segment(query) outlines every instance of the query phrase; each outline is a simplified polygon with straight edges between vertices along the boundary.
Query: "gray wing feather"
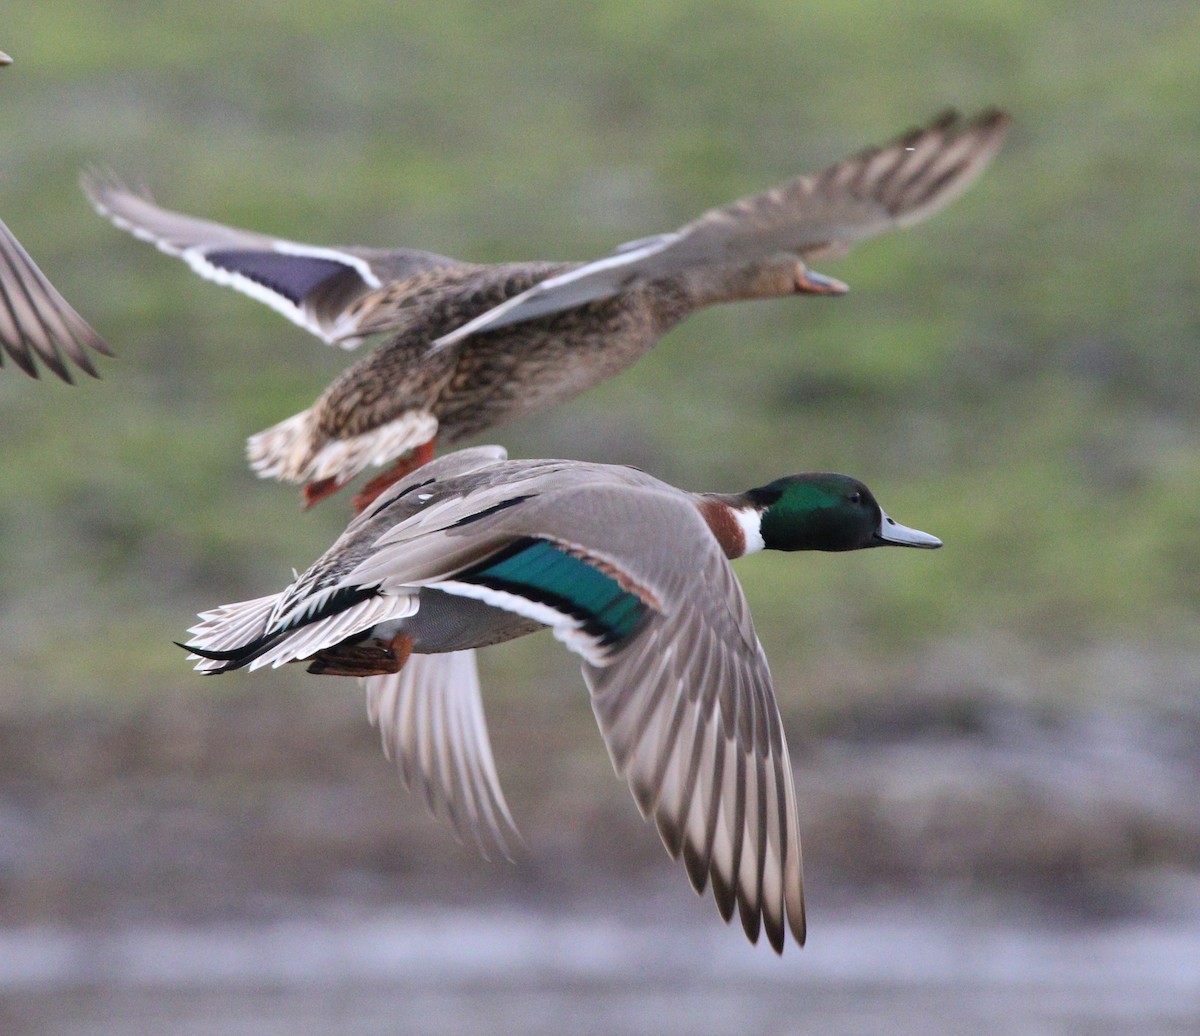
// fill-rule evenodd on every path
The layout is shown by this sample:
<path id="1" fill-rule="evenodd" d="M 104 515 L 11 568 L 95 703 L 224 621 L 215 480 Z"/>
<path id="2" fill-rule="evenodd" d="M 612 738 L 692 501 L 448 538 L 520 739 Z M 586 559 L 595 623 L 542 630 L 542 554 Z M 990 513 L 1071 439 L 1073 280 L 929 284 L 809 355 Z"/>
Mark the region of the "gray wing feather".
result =
<path id="1" fill-rule="evenodd" d="M 376 515 L 392 506 L 396 499 L 405 495 L 414 487 L 422 484 L 443 481 L 465 475 L 496 463 L 507 461 L 507 452 L 504 447 L 492 444 L 466 448 L 436 457 L 399 480 L 381 494 L 355 519 L 350 528 L 362 523 L 371 522 Z"/>
<path id="2" fill-rule="evenodd" d="M 500 786 L 485 722 L 474 650 L 432 655 L 413 655 L 399 673 L 365 679 L 369 719 L 379 726 L 385 755 L 394 759 L 407 788 L 420 791 L 434 815 L 447 815 L 461 840 L 474 839 L 485 857 L 497 853 L 511 860 L 511 845 L 521 841 Z"/>
<path id="3" fill-rule="evenodd" d="M 701 892 L 710 880 L 721 914 L 728 920 L 736 905 L 749 938 L 757 939 L 760 922 L 776 950 L 783 946 L 785 925 L 802 944 L 805 931 L 799 833 L 792 772 L 765 657 L 755 635 L 742 592 L 727 562 L 713 543 L 700 557 L 701 571 L 670 588 L 675 607 L 662 614 L 605 666 L 583 665 L 584 676 L 592 694 L 593 707 L 617 772 L 626 778 L 644 815 L 653 817 L 669 853 L 683 857 L 693 885 Z"/>
<path id="4" fill-rule="evenodd" d="M 92 377 L 99 377 L 88 350 L 107 356 L 114 355 L 109 346 L 56 290 L 6 226 L 0 221 L 0 354 L 7 353 L 17 366 L 32 377 L 38 377 L 37 359 L 60 378 L 70 384 L 73 380 L 64 356 Z"/>
<path id="5" fill-rule="evenodd" d="M 655 259 L 681 239 L 680 233 L 667 233 L 621 246 L 609 256 L 547 279 L 485 312 L 453 331 L 435 340 L 434 348 L 447 347 L 473 334 L 527 321 L 612 296 L 653 277 L 646 272 L 656 266 Z"/>

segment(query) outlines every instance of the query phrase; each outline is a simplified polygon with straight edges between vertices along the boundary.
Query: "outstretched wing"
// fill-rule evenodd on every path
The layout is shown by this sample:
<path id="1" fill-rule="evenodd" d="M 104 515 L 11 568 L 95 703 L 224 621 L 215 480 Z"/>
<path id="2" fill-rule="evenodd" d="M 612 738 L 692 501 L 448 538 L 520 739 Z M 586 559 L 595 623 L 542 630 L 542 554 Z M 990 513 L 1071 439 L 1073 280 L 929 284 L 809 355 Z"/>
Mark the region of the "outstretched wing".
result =
<path id="1" fill-rule="evenodd" d="M 89 349 L 108 357 L 114 355 L 109 346 L 56 290 L 5 225 L 0 221 L 0 361 L 4 352 L 28 375 L 37 379 L 39 372 L 36 361 L 40 360 L 58 377 L 70 384 L 73 380 L 64 356 L 92 377 L 99 377 L 89 353 Z"/>
<path id="2" fill-rule="evenodd" d="M 702 567 L 677 587 L 681 607 L 658 614 L 603 667 L 587 662 L 582 669 L 592 695 L 593 707 L 616 771 L 625 777 L 644 816 L 652 817 L 671 856 L 682 856 L 693 887 L 701 893 L 709 881 L 721 914 L 728 922 L 736 904 L 745 933 L 755 942 L 762 927 L 772 948 L 781 953 L 787 928 L 801 945 L 805 938 L 801 851 L 793 775 L 767 662 L 757 639 L 742 591 L 726 560 L 715 549 L 694 560 Z"/>
<path id="3" fill-rule="evenodd" d="M 710 881 L 721 913 L 728 921 L 736 905 L 747 935 L 754 941 L 763 929 L 772 947 L 781 951 L 788 928 L 803 943 L 805 931 L 800 844 L 793 778 L 769 671 L 737 579 L 694 504 L 683 494 L 589 486 L 570 491 L 571 508 L 560 510 L 562 499 L 540 506 L 535 498 L 508 522 L 500 511 L 488 516 L 497 527 L 530 532 L 448 577 L 427 584 L 448 593 L 474 598 L 551 626 L 559 639 L 581 656 L 597 719 L 617 772 L 627 779 L 643 815 L 653 817 L 669 853 L 683 858 L 694 887 L 701 892 Z"/>
<path id="4" fill-rule="evenodd" d="M 82 187 L 97 210 L 122 229 L 170 254 L 181 258 L 202 277 L 234 288 L 264 303 L 327 342 L 351 349 L 359 344 L 364 334 L 390 329 L 378 307 L 368 307 L 369 326 L 360 326 L 356 303 L 381 288 L 428 272 L 462 265 L 455 260 L 431 253 L 405 249 L 387 250 L 356 247 L 324 247 L 295 242 L 192 217 L 160 207 L 146 193 L 133 190 L 115 178 L 92 170 L 82 175 Z"/>
<path id="5" fill-rule="evenodd" d="M 449 345 L 471 334 L 488 331 L 618 294 L 642 283 L 704 266 L 742 266 L 785 254 L 801 257 L 844 252 L 856 241 L 927 218 L 954 199 L 978 177 L 999 148 L 1011 120 L 1004 112 L 989 110 L 965 122 L 951 112 L 883 147 L 874 148 L 815 174 L 801 176 L 766 191 L 709 211 L 679 230 L 623 245 L 609 256 L 544 281 L 437 340 L 437 346 Z"/>
<path id="6" fill-rule="evenodd" d="M 420 790 L 434 815 L 446 814 L 461 840 L 474 839 L 485 857 L 497 852 L 511 860 L 511 843 L 521 841 L 498 781 L 483 710 L 474 650 L 411 656 L 400 673 L 365 678 L 369 718 L 379 726 L 384 753 L 395 761 L 407 789 Z"/>

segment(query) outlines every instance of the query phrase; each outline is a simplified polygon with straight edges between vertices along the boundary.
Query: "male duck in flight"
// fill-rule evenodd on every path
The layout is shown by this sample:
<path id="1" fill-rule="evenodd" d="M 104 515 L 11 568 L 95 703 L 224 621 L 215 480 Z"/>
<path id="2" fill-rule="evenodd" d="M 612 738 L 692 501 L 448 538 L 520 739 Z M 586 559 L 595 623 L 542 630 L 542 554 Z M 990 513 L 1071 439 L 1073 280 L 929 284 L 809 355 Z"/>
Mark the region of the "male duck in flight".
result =
<path id="1" fill-rule="evenodd" d="M 795 474 L 737 495 L 684 492 L 633 468 L 559 460 L 508 461 L 500 447 L 478 447 L 440 457 L 395 483 L 362 512 L 322 557 L 281 593 L 204 612 L 187 645 L 199 670 L 211 673 L 307 660 L 310 673 L 367 676 L 368 709 L 408 784 L 417 783 L 434 811 L 448 813 L 459 833 L 506 854 L 515 830 L 497 778 L 484 720 L 472 650 L 546 628 L 583 659 L 583 676 L 616 772 L 627 779 L 643 816 L 652 816 L 671 856 L 681 856 L 698 893 L 710 883 L 720 912 L 729 921 L 735 907 L 752 942 L 763 932 L 781 953 L 787 928 L 801 944 L 805 936 L 801 860 L 793 778 L 769 671 L 746 601 L 728 560 L 762 549 L 844 551 L 883 546 L 940 547 L 940 539 L 895 523 L 861 482 L 841 474 Z"/>
<path id="2" fill-rule="evenodd" d="M 199 274 L 265 302 L 327 342 L 350 348 L 375 332 L 391 337 L 333 381 L 313 406 L 248 440 L 248 459 L 257 474 L 305 484 L 305 502 L 321 500 L 367 467 L 406 458 L 366 487 L 358 505 L 431 455 L 435 438 L 447 445 L 585 390 L 636 362 L 671 327 L 697 309 L 718 302 L 799 294 L 841 295 L 846 285 L 808 269 L 809 258 L 841 254 L 855 241 L 927 218 L 967 188 L 995 155 L 1010 122 L 1007 115 L 992 109 L 966 121 L 950 113 L 888 145 L 708 212 L 678 230 L 629 243 L 590 263 L 534 262 L 478 265 L 412 249 L 312 246 L 169 212 L 108 176 L 85 174 L 83 186 L 96 208 L 118 226 L 184 260 Z"/>

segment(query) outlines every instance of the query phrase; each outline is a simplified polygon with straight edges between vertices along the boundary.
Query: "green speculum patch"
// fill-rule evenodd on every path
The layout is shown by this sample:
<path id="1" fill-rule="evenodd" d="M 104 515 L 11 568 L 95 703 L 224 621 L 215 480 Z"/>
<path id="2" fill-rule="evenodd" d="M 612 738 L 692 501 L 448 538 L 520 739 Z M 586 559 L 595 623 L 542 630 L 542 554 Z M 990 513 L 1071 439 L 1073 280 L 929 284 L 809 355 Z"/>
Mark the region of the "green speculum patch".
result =
<path id="1" fill-rule="evenodd" d="M 525 537 L 516 541 L 486 561 L 458 574 L 455 579 L 516 595 L 541 604 L 580 621 L 583 630 L 606 646 L 622 641 L 635 633 L 650 609 L 642 599 L 622 586 L 617 580 L 594 565 L 547 540 L 534 537 Z"/>

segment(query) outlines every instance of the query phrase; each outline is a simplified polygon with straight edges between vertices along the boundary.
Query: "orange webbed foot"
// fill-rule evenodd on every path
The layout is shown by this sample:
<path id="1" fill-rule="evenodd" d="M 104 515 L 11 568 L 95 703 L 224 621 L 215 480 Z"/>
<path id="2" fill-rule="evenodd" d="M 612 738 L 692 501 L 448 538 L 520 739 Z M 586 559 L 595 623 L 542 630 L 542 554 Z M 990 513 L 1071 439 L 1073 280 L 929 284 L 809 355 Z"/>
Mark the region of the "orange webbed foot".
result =
<path id="1" fill-rule="evenodd" d="M 401 458 L 390 468 L 367 483 L 353 499 L 352 504 L 356 514 L 362 513 L 386 489 L 433 459 L 435 448 L 435 440 L 431 440 L 416 447 Z"/>
<path id="2" fill-rule="evenodd" d="M 336 477 L 329 477 L 305 485 L 302 491 L 302 509 L 306 510 L 335 493 L 341 488 L 342 484 Z"/>
<path id="3" fill-rule="evenodd" d="M 366 677 L 400 672 L 411 656 L 413 640 L 401 631 L 386 643 L 376 640 L 345 646 L 335 646 L 319 652 L 311 658 L 307 672 L 317 675 Z"/>

